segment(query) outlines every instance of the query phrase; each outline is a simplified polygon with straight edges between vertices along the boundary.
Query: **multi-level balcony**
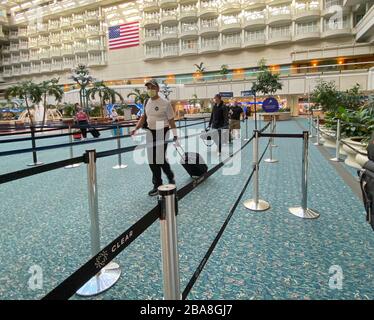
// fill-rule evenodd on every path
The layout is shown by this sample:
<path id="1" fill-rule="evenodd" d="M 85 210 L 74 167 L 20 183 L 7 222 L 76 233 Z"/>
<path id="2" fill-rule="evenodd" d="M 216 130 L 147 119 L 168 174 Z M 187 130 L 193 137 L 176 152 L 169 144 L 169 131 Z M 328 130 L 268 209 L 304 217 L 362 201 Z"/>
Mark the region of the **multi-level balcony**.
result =
<path id="1" fill-rule="evenodd" d="M 29 48 L 34 48 L 38 47 L 38 38 L 29 38 L 29 40 L 28 44 Z"/>
<path id="2" fill-rule="evenodd" d="M 57 31 L 60 29 L 60 20 L 50 20 L 48 25 L 48 29 L 50 32 Z"/>
<path id="3" fill-rule="evenodd" d="M 74 55 L 74 49 L 72 45 L 68 46 L 63 46 L 61 50 L 61 55 L 63 56 L 67 56 Z"/>
<path id="4" fill-rule="evenodd" d="M 50 56 L 50 50 L 48 49 L 43 49 L 45 50 L 40 50 L 39 57 L 40 60 L 44 60 L 52 58 Z"/>
<path id="5" fill-rule="evenodd" d="M 40 47 L 45 47 L 49 46 L 49 37 L 47 36 L 41 36 L 40 38 L 39 36 L 38 45 Z"/>
<path id="6" fill-rule="evenodd" d="M 17 40 L 18 38 L 18 30 L 10 30 L 9 33 L 9 40 Z"/>
<path id="7" fill-rule="evenodd" d="M 77 39 L 86 39 L 86 28 L 78 27 L 80 28 L 77 28 L 74 32 L 74 38 Z"/>
<path id="8" fill-rule="evenodd" d="M 163 31 L 161 35 L 161 41 L 167 41 L 174 40 L 178 39 L 178 30 L 176 29 L 172 29 L 174 30 Z"/>
<path id="9" fill-rule="evenodd" d="M 343 0 L 335 0 L 327 2 L 326 1 L 324 8 L 321 13 L 322 16 L 326 18 L 331 16 L 333 15 L 338 11 L 344 14 L 347 13 L 350 9 L 349 7 L 345 6 L 343 6 Z"/>
<path id="10" fill-rule="evenodd" d="M 34 62 L 36 63 L 31 63 L 30 70 L 30 74 L 39 74 L 41 70 L 41 63 L 39 62 Z"/>
<path id="11" fill-rule="evenodd" d="M 173 0 L 159 0 L 159 6 L 164 9 L 164 8 L 168 8 L 175 7 L 178 5 L 177 1 Z"/>
<path id="12" fill-rule="evenodd" d="M 289 28 L 283 28 L 285 29 L 277 30 L 272 30 L 270 29 L 269 33 L 269 37 L 267 41 L 267 44 L 273 44 L 271 45 L 279 44 L 288 43 L 292 41 L 292 39 L 291 32 Z"/>
<path id="13" fill-rule="evenodd" d="M 256 13 L 250 14 L 252 13 L 248 13 L 244 15 L 242 24 L 244 29 L 250 29 L 262 27 L 266 25 L 266 21 L 265 14 L 263 13 Z"/>
<path id="14" fill-rule="evenodd" d="M 198 36 L 198 29 L 197 24 L 194 26 L 186 26 L 181 28 L 180 38 L 184 39 L 187 38 L 197 38 Z"/>
<path id="15" fill-rule="evenodd" d="M 61 29 L 70 28 L 72 27 L 72 19 L 69 17 L 62 17 L 60 23 L 60 27 Z"/>
<path id="16" fill-rule="evenodd" d="M 26 63 L 30 61 L 29 58 L 29 53 L 27 52 L 21 52 L 20 55 L 20 62 L 22 63 Z"/>
<path id="17" fill-rule="evenodd" d="M 99 25 L 94 25 L 96 26 L 89 25 L 88 27 L 87 25 L 86 32 L 86 36 L 89 37 L 95 37 L 101 34 L 102 34 L 102 32 Z"/>
<path id="18" fill-rule="evenodd" d="M 321 12 L 320 11 L 319 6 L 312 6 L 308 5 L 302 6 L 299 5 L 299 7 L 296 7 L 294 11 L 294 20 L 297 22 L 304 22 L 319 19 L 320 17 Z"/>
<path id="19" fill-rule="evenodd" d="M 184 44 L 182 43 L 180 51 L 180 54 L 181 56 L 194 55 L 198 54 L 198 43 L 196 42 L 194 43 L 188 44 Z"/>
<path id="20" fill-rule="evenodd" d="M 51 67 L 51 71 L 53 72 L 60 71 L 63 69 L 63 59 L 52 59 Z"/>
<path id="21" fill-rule="evenodd" d="M 51 70 L 51 61 L 42 61 L 40 69 L 40 72 L 45 73 L 50 72 Z"/>
<path id="22" fill-rule="evenodd" d="M 210 41 L 204 42 L 203 39 L 199 50 L 200 53 L 207 53 L 216 52 L 220 50 L 220 47 L 218 39 L 215 41 Z"/>
<path id="23" fill-rule="evenodd" d="M 60 34 L 54 34 L 50 36 L 49 39 L 49 44 L 52 45 L 57 45 L 61 43 L 61 38 Z"/>
<path id="24" fill-rule="evenodd" d="M 103 58 L 102 54 L 89 54 L 88 58 L 88 62 L 87 63 L 89 67 L 101 66 L 106 64 L 106 62 Z"/>
<path id="25" fill-rule="evenodd" d="M 200 24 L 199 35 L 204 36 L 212 35 L 216 35 L 219 34 L 219 29 L 218 22 L 214 22 L 216 23 L 206 23 L 208 24 L 202 23 Z"/>
<path id="26" fill-rule="evenodd" d="M 18 38 L 28 38 L 28 32 L 27 27 L 20 27 L 18 30 Z"/>
<path id="27" fill-rule="evenodd" d="M 162 14 L 160 20 L 161 24 L 168 24 L 176 22 L 178 19 L 177 14 Z"/>
<path id="28" fill-rule="evenodd" d="M 74 46 L 74 52 L 75 54 L 86 53 L 87 51 L 87 45 L 82 43 L 75 43 Z"/>
<path id="29" fill-rule="evenodd" d="M 82 64 L 87 65 L 88 63 L 88 55 L 86 54 L 82 54 L 80 55 L 76 55 L 76 64 Z"/>
<path id="30" fill-rule="evenodd" d="M 198 15 L 198 11 L 197 8 L 192 9 L 186 10 L 181 9 L 179 16 L 179 20 L 182 21 L 196 20 Z"/>
<path id="31" fill-rule="evenodd" d="M 322 33 L 322 37 L 325 38 L 331 38 L 349 36 L 353 36 L 349 21 L 344 21 L 342 22 L 333 22 L 325 23 L 324 31 Z"/>
<path id="32" fill-rule="evenodd" d="M 27 30 L 27 34 L 29 37 L 37 35 L 38 31 L 37 26 L 35 25 L 28 25 Z"/>
<path id="33" fill-rule="evenodd" d="M 101 15 L 100 10 L 89 10 L 91 11 L 87 11 L 86 18 L 85 22 L 90 23 L 100 21 L 101 21 L 103 20 L 103 16 Z"/>
<path id="34" fill-rule="evenodd" d="M 160 33 L 158 32 L 145 32 L 143 39 L 143 43 L 147 44 L 158 43 L 160 42 Z"/>
<path id="35" fill-rule="evenodd" d="M 19 65 L 14 65 L 12 68 L 12 76 L 20 76 L 21 74 L 21 66 Z"/>
<path id="36" fill-rule="evenodd" d="M 63 69 L 66 70 L 70 70 L 75 67 L 76 62 L 75 57 L 64 57 L 63 62 Z"/>
<path id="37" fill-rule="evenodd" d="M 20 59 L 20 55 L 16 54 L 12 54 L 11 57 L 11 64 L 19 64 L 21 62 Z"/>
<path id="38" fill-rule="evenodd" d="M 32 61 L 38 61 L 39 59 L 39 50 L 30 50 L 29 59 L 30 63 Z"/>
<path id="39" fill-rule="evenodd" d="M 88 42 L 86 47 L 88 52 L 102 51 L 106 49 L 105 48 L 101 42 L 100 40 L 98 41 L 90 41 Z"/>
<path id="40" fill-rule="evenodd" d="M 145 16 L 143 20 L 143 27 L 148 28 L 155 28 L 159 26 L 160 25 L 160 21 L 159 17 L 155 16 Z"/>
<path id="41" fill-rule="evenodd" d="M 27 50 L 29 49 L 28 42 L 29 41 L 20 41 L 19 44 L 19 50 Z"/>
<path id="42" fill-rule="evenodd" d="M 241 19 L 238 17 L 235 18 L 234 18 L 222 20 L 220 27 L 220 31 L 223 33 L 228 33 L 241 31 L 242 27 Z"/>
<path id="43" fill-rule="evenodd" d="M 318 23 L 313 24 L 311 23 L 308 23 L 304 24 L 296 24 L 296 31 L 293 40 L 296 41 L 303 41 L 310 40 L 319 39 L 321 35 L 320 32 L 320 28 Z"/>
<path id="44" fill-rule="evenodd" d="M 64 32 L 62 33 L 61 34 L 61 42 L 64 43 L 69 43 L 73 41 L 74 41 L 73 33 L 71 32 Z"/>
<path id="45" fill-rule="evenodd" d="M 143 3 L 143 11 L 145 12 L 152 11 L 156 11 L 158 8 L 158 1 L 156 0 L 144 0 Z"/>
<path id="46" fill-rule="evenodd" d="M 266 44 L 265 30 L 259 30 L 255 31 L 245 31 L 244 34 L 243 48 L 249 48 L 263 46 Z"/>
<path id="47" fill-rule="evenodd" d="M 39 34 L 47 34 L 49 32 L 49 28 L 48 23 L 40 23 L 39 25 L 38 23 L 37 30 Z"/>
<path id="48" fill-rule="evenodd" d="M 223 1 L 222 1 L 221 5 L 219 8 L 220 13 L 226 14 L 229 13 L 238 13 L 242 10 L 240 1 L 236 0 L 225 0 Z"/>
<path id="49" fill-rule="evenodd" d="M 284 10 L 276 10 L 270 11 L 268 16 L 268 20 L 267 20 L 269 25 L 278 25 L 286 23 L 291 23 L 292 19 L 291 10 L 291 8 Z"/>
<path id="50" fill-rule="evenodd" d="M 162 54 L 163 58 L 177 57 L 179 55 L 179 51 L 177 43 L 175 46 L 169 47 L 163 47 Z"/>
<path id="51" fill-rule="evenodd" d="M 2 60 L 2 66 L 9 66 L 11 63 L 11 58 L 9 57 L 3 57 Z"/>
<path id="52" fill-rule="evenodd" d="M 146 62 L 148 60 L 152 60 L 161 58 L 161 49 L 160 47 L 156 50 L 148 50 L 146 49 L 145 54 L 145 58 Z"/>
<path id="53" fill-rule="evenodd" d="M 18 52 L 19 50 L 19 44 L 17 43 L 11 43 L 10 46 L 10 52 Z"/>
<path id="54" fill-rule="evenodd" d="M 50 57 L 53 58 L 60 57 L 61 55 L 61 47 L 59 46 L 53 46 L 52 48 L 51 46 L 50 53 Z"/>
<path id="55" fill-rule="evenodd" d="M 4 45 L 3 47 L 2 45 L 2 50 L 1 50 L 3 54 L 9 54 L 10 52 L 10 46 L 8 45 Z"/>
<path id="56" fill-rule="evenodd" d="M 3 77 L 6 78 L 12 77 L 12 69 L 10 68 L 4 68 L 3 71 Z"/>
<path id="57" fill-rule="evenodd" d="M 31 65 L 29 64 L 23 64 L 25 63 L 21 64 L 21 73 L 22 75 L 26 75 L 30 74 Z"/>
<path id="58" fill-rule="evenodd" d="M 208 5 L 204 5 L 203 1 L 202 3 L 201 1 L 200 9 L 198 13 L 199 16 L 202 17 L 206 17 L 204 18 L 211 17 L 218 17 L 219 13 L 219 11 L 217 7 L 216 6 Z"/>
<path id="59" fill-rule="evenodd" d="M 85 23 L 85 15 L 83 14 L 73 14 L 73 17 L 71 22 L 73 26 L 75 26 L 84 25 Z"/>
<path id="60" fill-rule="evenodd" d="M 223 37 L 221 45 L 221 49 L 222 51 L 226 51 L 240 49 L 242 44 L 241 40 L 242 39 L 238 36 L 234 37 L 224 38 Z"/>

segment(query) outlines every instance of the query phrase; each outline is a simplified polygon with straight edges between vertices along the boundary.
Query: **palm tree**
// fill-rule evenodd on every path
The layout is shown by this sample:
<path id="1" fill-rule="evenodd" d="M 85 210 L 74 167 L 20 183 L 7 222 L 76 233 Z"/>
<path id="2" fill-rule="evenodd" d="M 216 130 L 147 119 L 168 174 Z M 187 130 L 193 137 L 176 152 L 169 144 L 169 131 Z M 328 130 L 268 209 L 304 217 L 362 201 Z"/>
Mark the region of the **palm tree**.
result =
<path id="1" fill-rule="evenodd" d="M 88 97 L 89 97 L 93 100 L 95 100 L 95 96 L 97 95 L 99 96 L 101 109 L 102 117 L 104 114 L 104 108 L 105 102 L 109 101 L 109 102 L 114 104 L 116 101 L 117 96 L 123 104 L 124 100 L 121 94 L 116 91 L 105 85 L 103 81 L 101 81 L 99 82 L 94 83 L 93 87 L 88 90 L 87 93 Z"/>
<path id="2" fill-rule="evenodd" d="M 42 93 L 44 110 L 43 115 L 42 126 L 41 130 L 43 130 L 44 125 L 47 111 L 47 97 L 49 96 L 53 96 L 57 102 L 61 102 L 64 92 L 62 88 L 58 83 L 59 83 L 59 78 L 53 78 L 53 79 L 45 81 L 44 81 L 39 85 Z"/>
<path id="3" fill-rule="evenodd" d="M 27 112 L 30 120 L 30 124 L 33 128 L 34 124 L 33 118 L 30 111 L 30 104 L 39 104 L 42 100 L 42 91 L 38 85 L 30 81 L 24 81 L 19 83 L 8 88 L 5 93 L 5 97 L 8 101 L 11 98 L 18 98 L 24 101 L 26 106 Z"/>
<path id="4" fill-rule="evenodd" d="M 135 90 L 127 95 L 128 98 L 133 97 L 134 97 L 134 102 L 137 104 L 142 104 L 144 107 L 144 103 L 149 99 L 148 93 L 144 91 L 140 91 L 140 89 L 133 89 Z"/>
<path id="5" fill-rule="evenodd" d="M 204 72 L 206 68 L 204 67 L 204 63 L 202 62 L 199 64 L 195 64 L 193 65 L 197 68 L 196 72 L 202 74 L 204 73 L 202 72 Z"/>

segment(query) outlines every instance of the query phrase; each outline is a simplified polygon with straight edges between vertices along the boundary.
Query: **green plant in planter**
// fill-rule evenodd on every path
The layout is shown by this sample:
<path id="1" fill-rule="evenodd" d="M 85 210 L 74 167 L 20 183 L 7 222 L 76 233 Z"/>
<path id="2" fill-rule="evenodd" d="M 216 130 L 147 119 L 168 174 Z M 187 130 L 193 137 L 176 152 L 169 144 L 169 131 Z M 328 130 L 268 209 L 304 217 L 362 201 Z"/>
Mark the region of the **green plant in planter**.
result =
<path id="1" fill-rule="evenodd" d="M 259 71 L 257 74 L 257 78 L 255 82 L 254 82 L 252 86 L 252 90 L 256 92 L 262 93 L 264 95 L 272 95 L 279 90 L 281 90 L 283 86 L 281 82 L 279 80 L 279 74 L 276 74 L 272 73 L 266 65 L 266 60 L 262 58 L 259 62 Z"/>
<path id="2" fill-rule="evenodd" d="M 227 78 L 227 74 L 229 73 L 228 66 L 229 65 L 223 64 L 221 67 L 220 72 L 219 72 L 222 78 L 222 80 L 226 80 Z"/>
<path id="3" fill-rule="evenodd" d="M 327 82 L 323 80 L 319 80 L 315 88 L 311 93 L 310 98 L 312 103 L 314 103 L 316 107 L 321 107 L 324 112 L 337 112 L 338 108 L 343 105 L 340 103 L 342 102 L 341 93 L 337 89 L 334 81 Z"/>

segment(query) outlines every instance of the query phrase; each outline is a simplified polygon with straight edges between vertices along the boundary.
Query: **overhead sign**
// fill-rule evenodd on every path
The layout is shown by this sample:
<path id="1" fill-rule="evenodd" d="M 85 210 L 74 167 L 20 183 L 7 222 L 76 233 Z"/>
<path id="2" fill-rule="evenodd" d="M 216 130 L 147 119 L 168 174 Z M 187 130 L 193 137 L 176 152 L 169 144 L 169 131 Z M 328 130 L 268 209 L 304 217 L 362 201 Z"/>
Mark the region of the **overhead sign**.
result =
<path id="1" fill-rule="evenodd" d="M 272 97 L 269 97 L 263 101 L 262 107 L 263 111 L 268 112 L 268 113 L 275 112 L 279 111 L 280 105 L 279 107 L 279 103 L 276 98 Z"/>
<path id="2" fill-rule="evenodd" d="M 244 90 L 246 91 L 241 91 L 241 96 L 244 97 L 254 96 L 255 95 L 253 90 Z"/>
<path id="3" fill-rule="evenodd" d="M 234 92 L 221 92 L 218 94 L 220 94 L 222 98 L 232 98 L 234 96 L 233 93 Z"/>

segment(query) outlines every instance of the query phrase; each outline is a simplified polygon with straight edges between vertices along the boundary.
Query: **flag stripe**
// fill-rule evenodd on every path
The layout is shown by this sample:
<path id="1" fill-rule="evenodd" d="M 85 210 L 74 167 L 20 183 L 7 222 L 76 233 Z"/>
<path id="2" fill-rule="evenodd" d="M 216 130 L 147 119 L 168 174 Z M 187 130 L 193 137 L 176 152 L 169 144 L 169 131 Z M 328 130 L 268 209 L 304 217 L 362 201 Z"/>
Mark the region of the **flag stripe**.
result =
<path id="1" fill-rule="evenodd" d="M 140 45 L 140 25 L 139 21 L 135 21 L 137 22 L 132 22 L 126 23 L 119 25 L 110 27 L 108 31 L 109 31 L 109 50 L 115 49 L 119 49 L 137 46 Z"/>

